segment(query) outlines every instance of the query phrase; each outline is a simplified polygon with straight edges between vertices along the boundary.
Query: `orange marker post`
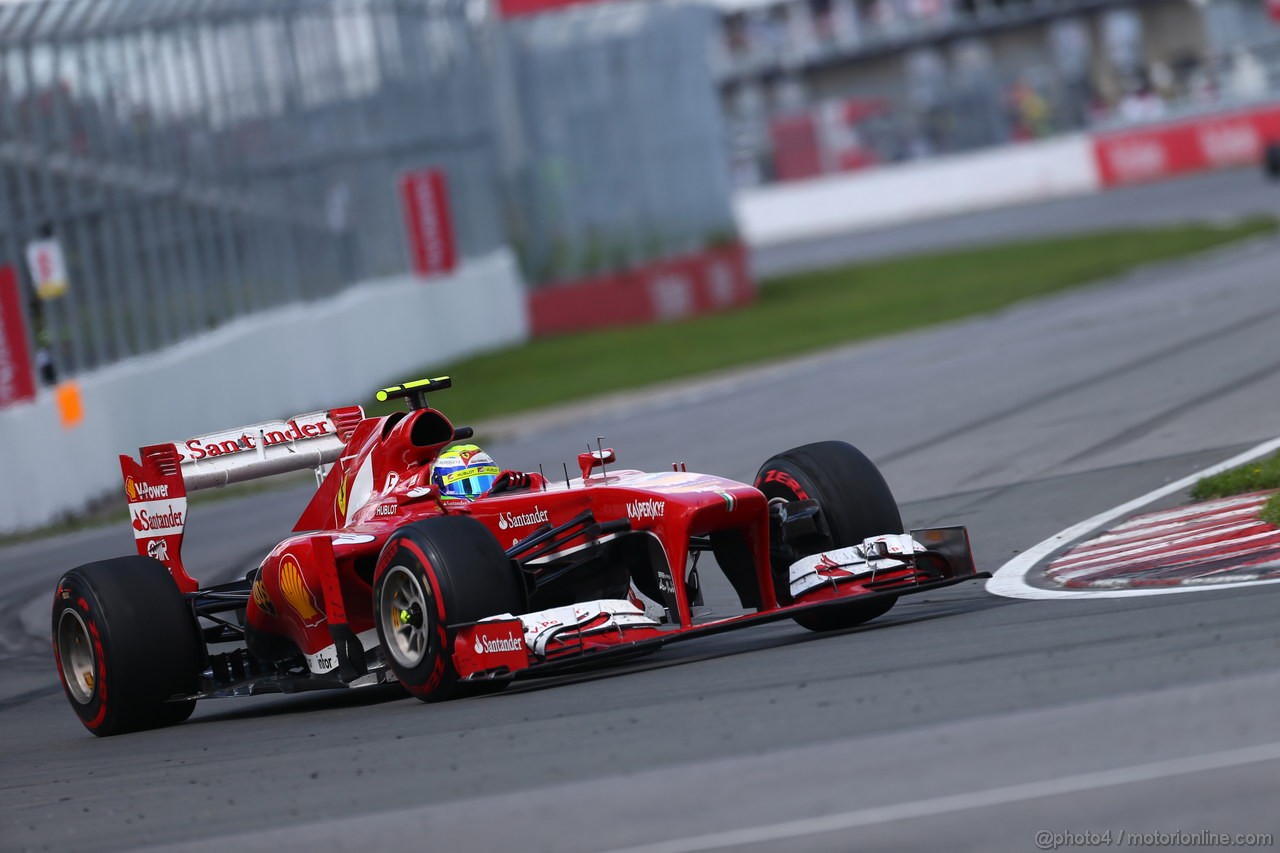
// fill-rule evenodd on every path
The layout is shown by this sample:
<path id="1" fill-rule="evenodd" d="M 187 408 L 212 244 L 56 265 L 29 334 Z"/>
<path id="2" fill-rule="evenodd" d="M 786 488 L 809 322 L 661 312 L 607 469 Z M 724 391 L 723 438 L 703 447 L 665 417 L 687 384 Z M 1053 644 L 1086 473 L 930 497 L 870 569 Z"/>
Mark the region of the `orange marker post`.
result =
<path id="1" fill-rule="evenodd" d="M 55 387 L 54 394 L 62 427 L 69 430 L 78 426 L 83 420 L 84 416 L 83 403 L 78 383 L 71 381 L 66 381 Z"/>

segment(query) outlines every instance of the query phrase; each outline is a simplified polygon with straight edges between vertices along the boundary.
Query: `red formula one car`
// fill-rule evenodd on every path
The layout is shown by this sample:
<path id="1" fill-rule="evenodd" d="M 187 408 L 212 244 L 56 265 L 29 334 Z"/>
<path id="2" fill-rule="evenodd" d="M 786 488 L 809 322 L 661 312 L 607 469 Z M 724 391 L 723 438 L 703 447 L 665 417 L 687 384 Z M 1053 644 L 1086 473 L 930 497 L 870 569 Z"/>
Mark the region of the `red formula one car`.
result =
<path id="1" fill-rule="evenodd" d="M 404 398 L 409 410 L 371 419 L 353 406 L 142 448 L 140 459 L 120 457 L 139 554 L 79 566 L 63 575 L 56 590 L 51 622 L 58 668 L 70 705 L 90 731 L 103 736 L 186 720 L 200 698 L 398 683 L 424 701 L 504 686 L 516 677 L 558 671 L 648 651 L 670 642 L 785 618 L 818 632 L 857 625 L 889 611 L 898 596 L 977 578 L 964 527 L 918 530 L 905 535 L 891 492 L 873 464 L 849 444 L 823 441 L 780 453 L 762 465 L 754 486 L 682 469 L 656 473 L 618 469 L 612 448 L 578 455 L 579 476 L 548 479 L 540 472 L 499 471 L 475 445 L 456 446 L 472 436 L 425 402 L 427 393 L 449 387 L 448 377 L 384 389 L 378 399 Z M 321 484 L 294 529 L 244 580 L 203 588 L 187 573 L 181 554 L 188 491 L 313 467 Z M 711 616 L 703 605 L 697 557 L 711 551 L 746 612 L 726 617 Z M 459 494 L 458 484 L 484 487 Z"/>

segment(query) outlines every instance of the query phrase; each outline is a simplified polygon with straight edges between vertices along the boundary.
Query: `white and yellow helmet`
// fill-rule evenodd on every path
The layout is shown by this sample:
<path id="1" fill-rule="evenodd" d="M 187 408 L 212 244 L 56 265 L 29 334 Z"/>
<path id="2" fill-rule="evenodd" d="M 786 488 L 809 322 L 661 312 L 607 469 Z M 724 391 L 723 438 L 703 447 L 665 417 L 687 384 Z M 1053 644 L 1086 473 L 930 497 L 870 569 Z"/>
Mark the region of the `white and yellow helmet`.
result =
<path id="1" fill-rule="evenodd" d="M 460 444 L 448 447 L 439 454 L 432 468 L 432 482 L 438 486 L 441 496 L 447 498 L 474 499 L 490 489 L 500 471 L 493 459 L 478 446 L 473 444 Z"/>

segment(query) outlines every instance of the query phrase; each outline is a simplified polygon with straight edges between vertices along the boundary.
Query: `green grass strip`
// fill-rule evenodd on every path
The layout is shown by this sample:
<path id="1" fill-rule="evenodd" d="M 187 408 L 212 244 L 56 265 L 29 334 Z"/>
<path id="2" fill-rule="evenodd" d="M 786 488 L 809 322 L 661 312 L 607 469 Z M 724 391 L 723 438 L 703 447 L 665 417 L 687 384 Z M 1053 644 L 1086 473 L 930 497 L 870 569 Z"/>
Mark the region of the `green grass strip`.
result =
<path id="1" fill-rule="evenodd" d="M 459 424 L 740 366 L 761 363 L 1001 309 L 1013 303 L 1115 276 L 1148 263 L 1171 260 L 1276 230 L 1275 219 L 1257 218 L 1220 226 L 1188 225 L 1061 237 L 873 262 L 784 277 L 765 282 L 757 302 L 740 310 L 678 322 L 558 336 L 448 364 L 434 363 L 403 376 L 388 377 L 388 384 L 424 376 L 452 375 L 456 385 L 435 401 Z M 396 401 L 367 407 L 372 414 L 384 414 L 403 405 Z"/>
<path id="2" fill-rule="evenodd" d="M 1197 500 L 1202 500 L 1225 497 L 1277 488 L 1280 488 L 1280 451 L 1262 460 L 1257 460 L 1199 480 L 1192 489 L 1191 496 Z"/>
<path id="3" fill-rule="evenodd" d="M 1280 527 L 1280 492 L 1270 498 L 1259 514 L 1259 519 L 1276 527 Z"/>
<path id="4" fill-rule="evenodd" d="M 1204 500 L 1280 488 L 1280 451 L 1262 460 L 1257 460 L 1199 480 L 1192 489 L 1191 496 L 1197 500 Z M 1280 527 L 1280 491 L 1271 496 L 1258 514 L 1262 521 Z"/>

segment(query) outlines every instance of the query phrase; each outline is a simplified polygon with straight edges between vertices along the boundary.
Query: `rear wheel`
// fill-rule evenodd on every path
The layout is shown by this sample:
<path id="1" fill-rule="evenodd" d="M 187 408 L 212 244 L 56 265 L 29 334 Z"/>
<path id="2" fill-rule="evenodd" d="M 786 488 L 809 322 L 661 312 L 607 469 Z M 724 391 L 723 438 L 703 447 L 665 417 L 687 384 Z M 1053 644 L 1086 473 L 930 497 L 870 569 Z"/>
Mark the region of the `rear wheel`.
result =
<path id="1" fill-rule="evenodd" d="M 70 705 L 87 729 L 96 735 L 105 736 L 179 723 L 191 716 L 196 700 L 169 700 L 196 693 L 202 656 L 195 616 L 164 565 L 148 557 L 129 556 L 88 564 L 72 569 L 63 576 L 56 591 L 52 615 L 53 642 L 60 677 Z"/>
<path id="2" fill-rule="evenodd" d="M 1264 167 L 1267 174 L 1272 180 L 1280 180 L 1280 141 L 1267 146 L 1266 150 Z"/>
<path id="3" fill-rule="evenodd" d="M 795 556 L 800 557 L 830 549 L 856 545 L 871 536 L 903 532 L 903 526 L 897 505 L 887 484 L 874 463 L 849 443 L 836 441 L 825 441 L 797 447 L 774 456 L 763 465 L 757 475 L 755 485 L 771 501 L 817 500 L 828 535 L 808 542 Z M 798 614 L 794 618 L 797 623 L 813 631 L 831 631 L 855 626 L 885 614 L 896 602 L 896 597 L 886 596 L 870 601 L 838 605 Z M 785 591 L 789 576 L 789 562 L 777 558 L 773 567 L 775 584 Z"/>
<path id="4" fill-rule="evenodd" d="M 525 608 L 525 589 L 516 569 L 494 537 L 480 522 L 464 516 L 442 516 L 407 525 L 390 537 L 379 559 L 373 590 L 377 632 L 390 666 L 406 689 L 424 701 L 435 701 L 458 695 L 460 685 L 452 661 L 453 633 L 447 627 L 502 613 L 521 613 Z M 487 683 L 488 692 L 501 687 Z"/>

